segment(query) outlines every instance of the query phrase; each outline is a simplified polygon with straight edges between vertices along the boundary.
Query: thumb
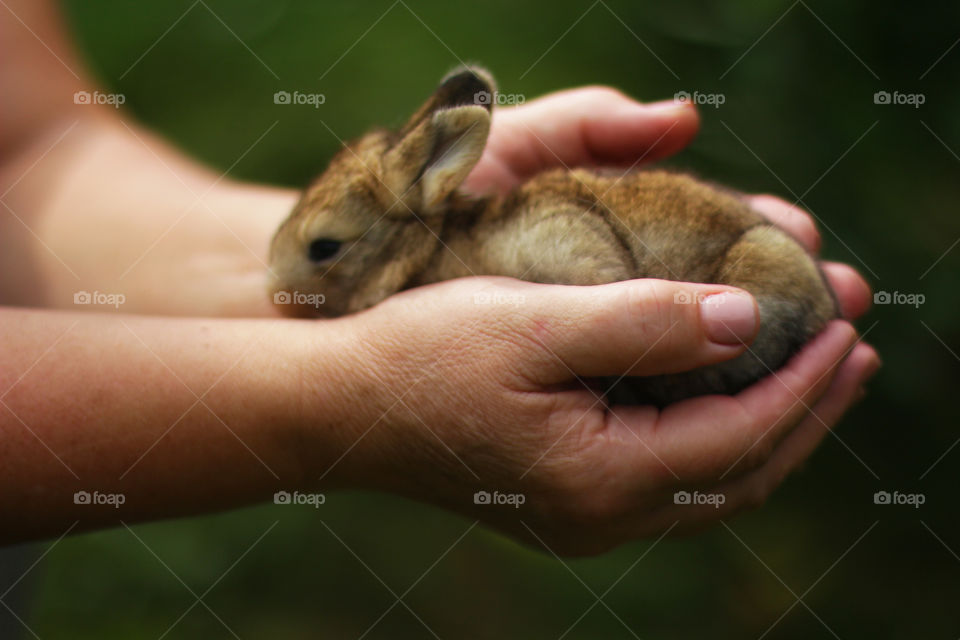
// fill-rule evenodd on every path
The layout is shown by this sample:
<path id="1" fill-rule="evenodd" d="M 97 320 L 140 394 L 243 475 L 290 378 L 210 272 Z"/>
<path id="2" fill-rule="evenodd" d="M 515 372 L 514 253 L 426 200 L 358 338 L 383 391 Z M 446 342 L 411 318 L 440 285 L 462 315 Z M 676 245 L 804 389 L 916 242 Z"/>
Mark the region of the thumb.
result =
<path id="1" fill-rule="evenodd" d="M 545 367 L 539 362 L 536 379 L 546 384 L 569 380 L 571 372 L 580 376 L 632 375 L 643 376 L 680 372 L 730 359 L 742 353 L 755 336 L 759 326 L 759 314 L 755 300 L 747 291 L 727 286 L 644 279 L 587 287 L 537 285 L 535 299 L 528 298 L 528 311 L 533 317 L 520 331 L 530 331 L 528 338 L 543 347 L 545 358 L 555 366 Z"/>

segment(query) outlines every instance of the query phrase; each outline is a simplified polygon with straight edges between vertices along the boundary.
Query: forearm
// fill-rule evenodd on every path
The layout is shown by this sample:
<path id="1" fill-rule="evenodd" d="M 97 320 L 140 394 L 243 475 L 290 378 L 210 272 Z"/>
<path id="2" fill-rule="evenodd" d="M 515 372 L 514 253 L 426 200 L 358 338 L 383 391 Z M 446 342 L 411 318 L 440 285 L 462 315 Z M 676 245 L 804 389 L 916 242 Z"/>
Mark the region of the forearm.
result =
<path id="1" fill-rule="evenodd" d="M 0 14 L 0 147 L 0 304 L 74 309 L 73 294 L 82 290 L 124 294 L 123 312 L 174 315 L 276 316 L 266 293 L 266 255 L 270 237 L 297 198 L 294 191 L 237 184 L 204 167 L 152 135 L 109 105 L 74 104 L 75 91 L 97 91 L 65 32 L 56 2 L 45 0 L 10 0 Z"/>
<path id="2" fill-rule="evenodd" d="M 223 316 L 276 316 L 266 292 L 266 265 L 270 236 L 296 200 L 296 191 L 238 184 L 207 170 L 143 130 L 118 118 L 92 115 L 73 122 L 63 120 L 15 161 L 0 167 L 0 182 L 9 185 L 18 180 L 3 201 L 9 208 L 2 220 L 0 299 L 10 304 L 75 309 L 73 295 L 78 291 L 121 293 L 126 297 L 121 312 L 157 314 Z"/>
<path id="3" fill-rule="evenodd" d="M 0 432 L 0 520 L 0 542 L 57 535 L 79 520 L 79 529 L 215 510 L 263 499 L 279 488 L 299 488 L 305 476 L 313 483 L 321 472 L 304 470 L 304 441 L 309 442 L 311 463 L 327 465 L 344 450 L 347 434 L 336 431 L 343 415 L 342 396 L 332 383 L 336 378 L 314 363 L 309 370 L 323 378 L 309 382 L 310 404 L 316 411 L 306 439 L 303 433 L 301 359 L 333 363 L 346 348 L 339 331 L 296 321 L 166 319 L 0 310 Z M 124 495 L 122 507 L 74 504 L 74 492 Z M 332 473 L 326 483 L 339 481 Z"/>

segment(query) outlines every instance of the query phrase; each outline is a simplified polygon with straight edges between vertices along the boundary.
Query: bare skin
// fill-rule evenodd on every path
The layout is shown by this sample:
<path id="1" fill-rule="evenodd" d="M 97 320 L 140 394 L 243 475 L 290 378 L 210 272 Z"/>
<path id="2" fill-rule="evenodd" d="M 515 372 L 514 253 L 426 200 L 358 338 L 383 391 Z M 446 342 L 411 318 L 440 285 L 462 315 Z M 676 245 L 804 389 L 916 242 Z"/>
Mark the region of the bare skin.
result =
<path id="1" fill-rule="evenodd" d="M 18 0 L 0 10 L 0 260 L 0 336 L 0 461 L 2 542 L 33 539 L 126 522 L 212 511 L 263 500 L 277 490 L 365 487 L 397 492 L 467 514 L 525 540 L 542 541 L 563 554 L 595 553 L 634 538 L 695 529 L 762 502 L 809 455 L 859 395 L 880 361 L 846 321 L 837 321 L 781 371 L 735 397 L 704 397 L 657 410 L 603 406 L 575 377 L 657 373 L 680 362 L 694 367 L 736 356 L 746 347 L 718 337 L 698 305 L 662 305 L 676 293 L 709 294 L 726 288 L 664 281 L 636 281 L 593 287 L 546 286 L 493 278 L 469 278 L 405 292 L 359 315 L 328 321 L 281 320 L 266 295 L 266 253 L 270 237 L 298 197 L 295 191 L 235 182 L 195 162 L 112 108 L 73 104 L 73 92 L 95 88 L 81 69 L 52 3 Z M 694 136 L 699 122 L 693 108 L 641 104 L 609 88 L 590 87 L 562 92 L 496 114 L 487 151 L 467 183 L 477 193 L 508 189 L 539 170 L 559 165 L 630 164 L 676 153 Z M 755 207 L 815 251 L 819 239 L 808 215 L 771 196 L 757 196 Z M 869 287 L 849 266 L 824 265 L 847 318 L 856 318 L 869 307 Z M 473 493 L 479 489 L 524 493 L 527 502 L 518 510 L 473 504 Z M 723 492 L 727 499 L 720 509 L 673 504 L 673 491 Z M 82 490 L 124 494 L 122 507 L 75 505 L 73 493 Z M 123 293 L 121 308 L 73 304 L 76 291 Z M 523 306 L 473 304 L 473 295 L 523 296 Z M 755 330 L 748 315 L 728 320 L 747 344 Z"/>

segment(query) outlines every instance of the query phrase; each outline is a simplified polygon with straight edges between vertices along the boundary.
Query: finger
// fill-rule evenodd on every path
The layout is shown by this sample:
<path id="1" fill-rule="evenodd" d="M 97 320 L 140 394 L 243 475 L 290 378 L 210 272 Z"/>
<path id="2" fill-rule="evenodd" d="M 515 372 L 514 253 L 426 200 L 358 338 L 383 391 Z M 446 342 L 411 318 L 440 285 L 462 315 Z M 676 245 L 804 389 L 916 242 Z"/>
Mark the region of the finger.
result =
<path id="1" fill-rule="evenodd" d="M 759 318 L 755 300 L 747 292 L 727 286 L 686 283 L 650 279 L 627 281 L 589 287 L 525 285 L 530 294 L 524 306 L 529 313 L 517 330 L 541 348 L 547 361 L 530 362 L 531 370 L 542 385 L 570 380 L 572 370 L 577 376 L 633 375 L 652 375 L 683 371 L 728 359 L 740 354 L 752 340 L 758 327 Z"/>
<path id="2" fill-rule="evenodd" d="M 815 254 L 819 251 L 821 244 L 821 237 L 811 216 L 801 209 L 775 196 L 763 194 L 747 196 L 747 200 L 754 209 L 765 217 L 771 222 L 784 230 L 799 242 L 810 252 Z"/>
<path id="3" fill-rule="evenodd" d="M 719 488 L 734 506 L 738 505 L 752 507 L 759 507 L 788 475 L 803 464 L 845 412 L 858 400 L 861 388 L 875 373 L 880 365 L 879 358 L 873 348 L 860 342 L 839 368 L 829 389 L 811 410 L 809 415 L 781 442 L 765 464 L 759 468 Z"/>
<path id="4" fill-rule="evenodd" d="M 654 447 L 658 455 L 682 482 L 695 484 L 714 483 L 743 468 L 756 468 L 766 462 L 776 445 L 806 414 L 810 406 L 826 391 L 839 365 L 856 340 L 856 333 L 851 325 L 843 321 L 835 321 L 782 368 L 734 396 L 707 396 L 688 400 L 669 406 L 662 412 L 655 428 Z"/>
<path id="5" fill-rule="evenodd" d="M 838 368 L 858 342 L 858 336 L 853 326 L 841 319 L 830 323 L 821 335 L 816 339 L 797 357 L 788 362 L 787 366 L 771 374 L 757 384 L 739 394 L 737 398 L 747 413 L 758 417 L 762 424 L 783 424 L 780 433 L 788 432 L 795 423 L 809 411 L 810 407 L 827 389 Z"/>
<path id="6" fill-rule="evenodd" d="M 823 262 L 821 266 L 832 288 L 836 294 L 844 318 L 857 319 L 869 310 L 872 300 L 871 288 L 864 278 L 854 269 L 846 264 L 830 262 Z"/>
<path id="7" fill-rule="evenodd" d="M 664 102 L 642 105 L 612 88 L 589 87 L 554 93 L 516 108 L 496 110 L 485 156 L 473 173 L 483 175 L 495 170 L 510 184 L 499 184 L 500 189 L 508 189 L 546 168 L 594 165 L 631 165 L 640 161 L 653 161 L 673 154 L 689 144 L 699 127 L 699 118 L 695 109 L 687 103 Z M 476 181 L 468 179 L 467 188 L 478 188 Z"/>
<path id="8" fill-rule="evenodd" d="M 861 388 L 874 374 L 880 365 L 876 352 L 868 345 L 859 343 L 839 368 L 828 390 L 812 409 L 810 413 L 779 445 L 763 466 L 731 481 L 698 491 L 690 490 L 667 498 L 673 502 L 651 514 L 643 526 L 648 527 L 652 524 L 680 522 L 675 532 L 683 533 L 702 528 L 744 510 L 760 507 L 788 476 L 805 462 L 843 415 L 858 400 Z"/>

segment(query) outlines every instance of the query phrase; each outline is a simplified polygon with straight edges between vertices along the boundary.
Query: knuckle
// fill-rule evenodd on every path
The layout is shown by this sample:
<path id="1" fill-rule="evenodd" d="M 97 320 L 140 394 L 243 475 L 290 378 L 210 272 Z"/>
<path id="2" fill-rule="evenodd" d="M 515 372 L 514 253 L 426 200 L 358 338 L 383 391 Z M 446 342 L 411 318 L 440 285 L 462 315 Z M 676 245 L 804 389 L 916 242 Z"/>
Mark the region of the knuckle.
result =
<path id="1" fill-rule="evenodd" d="M 604 85 L 590 85 L 582 88 L 582 94 L 585 100 L 594 101 L 607 101 L 611 99 L 627 99 L 624 93 L 612 87 Z"/>
<path id="2" fill-rule="evenodd" d="M 673 304 L 672 287 L 668 291 L 665 283 L 644 280 L 625 287 L 623 303 L 632 326 L 642 333 L 642 337 L 648 341 L 655 340 L 667 331 L 673 324 L 674 316 L 678 311 L 674 308 L 682 305 Z"/>
<path id="3" fill-rule="evenodd" d="M 658 296 L 655 288 L 651 282 L 642 280 L 624 288 L 622 293 L 623 301 L 629 315 L 632 320 L 643 319 L 651 312 L 651 309 L 655 309 Z"/>
<path id="4" fill-rule="evenodd" d="M 797 224 L 802 230 L 803 234 L 811 244 L 814 252 L 818 251 L 821 247 L 822 241 L 821 233 L 810 216 L 798 210 L 796 214 L 798 220 Z"/>

